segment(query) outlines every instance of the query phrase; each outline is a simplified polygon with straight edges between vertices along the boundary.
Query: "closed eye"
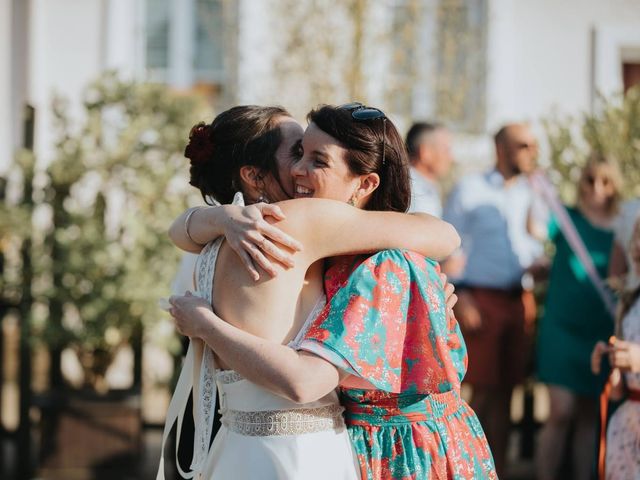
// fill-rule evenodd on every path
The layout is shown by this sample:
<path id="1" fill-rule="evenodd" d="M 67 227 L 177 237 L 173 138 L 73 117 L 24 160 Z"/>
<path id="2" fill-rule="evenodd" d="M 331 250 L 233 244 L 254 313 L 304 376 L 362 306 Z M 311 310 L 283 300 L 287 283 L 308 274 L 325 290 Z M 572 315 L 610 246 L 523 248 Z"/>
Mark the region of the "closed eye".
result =
<path id="1" fill-rule="evenodd" d="M 290 152 L 290 156 L 292 160 L 294 163 L 299 161 L 302 157 L 304 153 L 304 150 L 302 146 L 302 140 L 299 140 L 292 146 Z"/>

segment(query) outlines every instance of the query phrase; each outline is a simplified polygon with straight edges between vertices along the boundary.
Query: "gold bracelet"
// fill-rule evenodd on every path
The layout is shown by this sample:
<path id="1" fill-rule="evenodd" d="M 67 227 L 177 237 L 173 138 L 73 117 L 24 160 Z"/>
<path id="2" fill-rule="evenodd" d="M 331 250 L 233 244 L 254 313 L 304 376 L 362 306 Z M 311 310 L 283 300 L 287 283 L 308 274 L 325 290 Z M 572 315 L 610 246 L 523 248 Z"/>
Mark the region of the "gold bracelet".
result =
<path id="1" fill-rule="evenodd" d="M 194 213 L 202 208 L 203 207 L 195 207 L 190 210 L 185 219 L 184 227 L 185 233 L 188 239 L 193 243 L 197 245 L 201 246 L 205 245 L 198 242 L 193 239 L 189 232 L 189 227 L 191 219 Z"/>

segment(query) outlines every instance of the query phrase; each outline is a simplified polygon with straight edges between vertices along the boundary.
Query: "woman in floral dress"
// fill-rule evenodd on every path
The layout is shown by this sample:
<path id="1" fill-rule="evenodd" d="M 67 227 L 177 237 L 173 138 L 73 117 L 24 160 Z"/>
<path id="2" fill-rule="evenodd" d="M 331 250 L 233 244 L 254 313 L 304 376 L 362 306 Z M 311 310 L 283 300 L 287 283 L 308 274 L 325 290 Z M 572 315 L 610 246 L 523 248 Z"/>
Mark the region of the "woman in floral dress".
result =
<path id="1" fill-rule="evenodd" d="M 621 322 L 617 331 L 621 338 L 613 339 L 609 345 L 599 341 L 592 354 L 592 368 L 595 374 L 600 374 L 600 361 L 603 354 L 608 353 L 613 371 L 610 378 L 612 388 L 610 399 L 623 402 L 615 411 L 609 421 L 606 432 L 605 469 L 604 479 L 611 480 L 640 479 L 640 284 L 637 279 L 640 272 L 640 216 L 631 226 L 632 232 L 628 250 L 630 262 L 628 275 L 634 279 L 622 296 L 620 310 Z"/>
<path id="2" fill-rule="evenodd" d="M 203 339 L 228 364 L 246 378 L 290 400 L 306 404 L 338 386 L 353 447 L 358 457 L 361 475 L 363 479 L 497 478 L 491 454 L 481 427 L 473 411 L 460 397 L 460 384 L 466 369 L 466 350 L 457 322 L 447 317 L 443 289 L 435 262 L 408 251 L 386 250 L 369 257 L 341 257 L 331 261 L 325 275 L 326 306 L 318 317 L 312 319 L 304 335 L 288 346 L 270 342 L 237 329 L 216 316 L 206 302 L 193 296 L 172 297 L 172 311 L 179 329 L 183 334 Z M 362 126 L 348 108 L 324 107 L 309 114 L 310 122 L 348 150 L 344 155 L 358 153 L 352 138 Z M 382 129 L 383 142 L 395 142 L 390 147 L 406 156 L 404 148 L 392 124 L 385 117 L 379 122 L 366 122 L 367 129 Z M 308 175 L 301 182 L 313 187 L 315 171 L 314 149 L 305 147 L 299 170 L 301 176 Z"/>
<path id="3" fill-rule="evenodd" d="M 492 460 L 482 429 L 474 412 L 460 397 L 460 384 L 466 369 L 466 351 L 457 321 L 447 319 L 436 262 L 407 251 L 386 250 L 368 258 L 343 258 L 325 275 L 325 288 L 330 299 L 328 306 L 313 323 L 298 348 L 312 352 L 338 366 L 350 375 L 340 386 L 341 403 L 345 407 L 351 440 L 360 463 L 362 479 L 448 478 L 461 479 L 495 477 Z"/>

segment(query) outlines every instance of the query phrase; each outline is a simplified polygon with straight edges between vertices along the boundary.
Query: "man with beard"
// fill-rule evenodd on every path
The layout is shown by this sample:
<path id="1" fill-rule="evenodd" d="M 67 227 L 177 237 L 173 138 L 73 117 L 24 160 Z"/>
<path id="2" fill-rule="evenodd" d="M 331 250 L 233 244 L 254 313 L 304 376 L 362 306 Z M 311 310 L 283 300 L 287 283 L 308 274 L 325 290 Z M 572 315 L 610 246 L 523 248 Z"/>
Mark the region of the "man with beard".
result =
<path id="1" fill-rule="evenodd" d="M 496 164 L 489 171 L 464 177 L 454 188 L 445 206 L 444 219 L 456 227 L 462 239 L 461 251 L 455 254 L 462 258 L 463 268 L 455 282 L 459 298 L 455 313 L 461 325 L 469 355 L 469 365 L 465 380 L 472 388 L 471 406 L 477 412 L 493 453 L 499 478 L 504 474 L 505 456 L 510 424 L 510 404 L 513 387 L 524 380 L 529 354 L 529 326 L 535 315 L 530 292 L 531 276 L 527 272 L 542 253 L 541 243 L 532 236 L 533 214 L 537 203 L 526 177 L 536 166 L 538 148 L 536 140 L 526 124 L 507 124 L 495 134 Z M 456 272 L 447 272 L 453 277 Z"/>

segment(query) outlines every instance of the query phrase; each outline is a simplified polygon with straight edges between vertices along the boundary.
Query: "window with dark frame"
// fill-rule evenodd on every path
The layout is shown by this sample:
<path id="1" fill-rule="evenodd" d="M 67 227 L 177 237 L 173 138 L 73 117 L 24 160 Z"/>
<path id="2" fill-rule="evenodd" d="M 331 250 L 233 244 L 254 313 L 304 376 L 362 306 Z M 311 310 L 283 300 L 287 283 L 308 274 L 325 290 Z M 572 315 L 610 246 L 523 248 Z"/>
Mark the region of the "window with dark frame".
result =
<path id="1" fill-rule="evenodd" d="M 640 85 L 640 62 L 623 62 L 622 66 L 623 74 L 623 86 L 625 95 L 632 86 Z"/>

